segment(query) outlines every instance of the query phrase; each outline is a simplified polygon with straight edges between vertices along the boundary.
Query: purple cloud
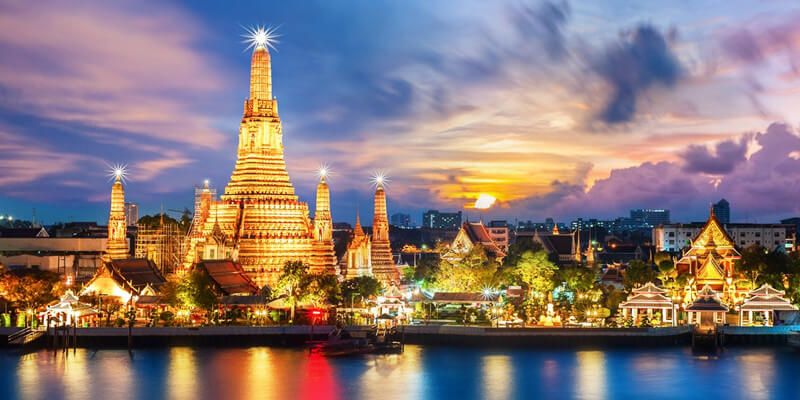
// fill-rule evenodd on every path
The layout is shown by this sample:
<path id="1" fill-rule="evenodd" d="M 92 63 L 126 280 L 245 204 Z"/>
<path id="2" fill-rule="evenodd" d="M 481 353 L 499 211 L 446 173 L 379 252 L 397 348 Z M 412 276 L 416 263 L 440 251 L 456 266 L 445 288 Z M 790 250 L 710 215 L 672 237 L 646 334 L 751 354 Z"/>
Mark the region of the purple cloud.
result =
<path id="1" fill-rule="evenodd" d="M 750 135 L 745 135 L 737 141 L 733 140 L 726 140 L 717 144 L 712 152 L 706 145 L 690 145 L 685 152 L 681 156 L 685 162 L 684 166 L 684 170 L 691 173 L 703 173 L 717 175 L 730 173 L 736 166 L 745 160 Z"/>

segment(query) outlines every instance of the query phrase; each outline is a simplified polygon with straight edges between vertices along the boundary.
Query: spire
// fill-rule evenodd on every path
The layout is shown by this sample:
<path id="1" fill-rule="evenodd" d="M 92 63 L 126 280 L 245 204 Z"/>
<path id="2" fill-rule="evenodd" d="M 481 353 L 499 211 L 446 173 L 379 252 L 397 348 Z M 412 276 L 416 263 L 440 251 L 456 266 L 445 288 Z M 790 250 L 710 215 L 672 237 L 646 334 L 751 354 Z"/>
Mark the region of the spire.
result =
<path id="1" fill-rule="evenodd" d="M 378 182 L 374 198 L 374 208 L 373 231 L 373 241 L 378 240 L 383 240 L 388 241 L 388 220 L 386 204 L 386 197 L 382 182 Z"/>
<path id="2" fill-rule="evenodd" d="M 324 174 L 323 174 L 317 187 L 316 206 L 314 217 L 315 232 L 315 236 L 318 241 L 332 241 L 332 221 L 330 211 L 330 195 L 329 188 L 324 178 Z"/>
<path id="3" fill-rule="evenodd" d="M 270 55 L 266 47 L 259 45 L 255 49 L 252 55 L 251 62 L 250 87 L 249 98 L 251 101 L 258 100 L 272 100 L 271 64 Z"/>
<path id="4" fill-rule="evenodd" d="M 356 223 L 354 229 L 354 236 L 360 236 L 364 235 L 361 225 L 360 220 L 360 214 L 357 205 L 357 216 Z"/>
<path id="5" fill-rule="evenodd" d="M 106 245 L 106 253 L 103 258 L 106 261 L 129 258 L 129 253 L 126 232 L 126 225 L 124 209 L 125 198 L 124 195 L 124 189 L 121 178 L 122 173 L 117 173 L 111 192 L 111 204 L 108 225 L 108 237 Z"/>

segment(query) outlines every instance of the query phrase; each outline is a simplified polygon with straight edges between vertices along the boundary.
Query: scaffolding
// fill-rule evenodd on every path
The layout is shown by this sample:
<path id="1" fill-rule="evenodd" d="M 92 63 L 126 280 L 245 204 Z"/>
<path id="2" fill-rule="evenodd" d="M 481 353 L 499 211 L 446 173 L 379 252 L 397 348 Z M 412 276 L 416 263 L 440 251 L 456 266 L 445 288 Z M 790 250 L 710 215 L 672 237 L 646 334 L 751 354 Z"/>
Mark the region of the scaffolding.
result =
<path id="1" fill-rule="evenodd" d="M 136 237 L 135 258 L 145 258 L 153 261 L 163 274 L 170 274 L 174 272 L 176 268 L 180 266 L 183 260 L 184 248 L 185 244 L 184 235 L 179 228 L 177 224 L 171 223 L 165 223 L 156 228 L 151 228 L 140 226 Z"/>

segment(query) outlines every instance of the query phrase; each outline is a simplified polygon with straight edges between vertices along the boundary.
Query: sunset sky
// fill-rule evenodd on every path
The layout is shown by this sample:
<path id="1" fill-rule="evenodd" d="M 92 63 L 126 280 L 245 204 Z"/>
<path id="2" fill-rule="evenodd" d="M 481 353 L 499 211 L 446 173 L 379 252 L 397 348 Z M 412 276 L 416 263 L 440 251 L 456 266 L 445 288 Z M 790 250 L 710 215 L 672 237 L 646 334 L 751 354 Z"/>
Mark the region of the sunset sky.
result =
<path id="1" fill-rule="evenodd" d="M 514 1 L 339 1 L 134 2 L 36 2 L 11 0 L 0 3 L 0 213 L 30 220 L 32 207 L 43 222 L 107 219 L 110 195 L 109 164 L 128 164 L 127 200 L 140 203 L 141 214 L 192 206 L 193 186 L 207 179 L 222 192 L 234 166 L 239 123 L 247 94 L 250 53 L 242 42 L 243 26 L 276 25 L 281 36 L 272 57 L 274 94 L 278 98 L 288 169 L 299 196 L 313 208 L 317 166 L 330 164 L 333 221 L 354 221 L 357 204 L 363 221 L 371 221 L 372 171 L 383 170 L 391 177 L 387 189 L 389 213 L 406 212 L 417 222 L 425 209 L 465 210 L 471 217 L 568 221 L 577 216 L 605 218 L 627 215 L 629 208 L 670 208 L 675 221 L 703 220 L 710 204 L 724 197 L 731 202 L 732 221 L 771 222 L 800 214 L 800 5 L 795 1 L 705 1 L 689 8 L 686 2 L 602 1 L 536 2 Z M 480 213 L 469 208 L 482 193 L 499 199 L 491 209 Z"/>

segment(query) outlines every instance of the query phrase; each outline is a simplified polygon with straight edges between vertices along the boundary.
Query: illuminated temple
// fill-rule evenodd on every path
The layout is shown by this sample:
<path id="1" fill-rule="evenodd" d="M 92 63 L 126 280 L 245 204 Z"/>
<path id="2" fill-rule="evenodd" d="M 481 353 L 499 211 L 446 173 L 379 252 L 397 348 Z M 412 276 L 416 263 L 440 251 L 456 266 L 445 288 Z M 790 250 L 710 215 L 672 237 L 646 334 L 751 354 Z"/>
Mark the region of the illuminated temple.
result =
<path id="1" fill-rule="evenodd" d="M 286 169 L 282 140 L 281 122 L 278 115 L 277 101 L 272 95 L 270 55 L 266 47 L 268 40 L 256 41 L 251 63 L 249 97 L 244 103 L 244 112 L 239 131 L 237 160 L 230 180 L 219 201 L 208 192 L 196 207 L 193 225 L 187 238 L 187 253 L 183 267 L 188 268 L 195 263 L 205 259 L 231 259 L 238 262 L 249 276 L 260 286 L 271 285 L 276 282 L 286 262 L 298 260 L 310 265 L 312 272 L 336 272 L 336 263 L 331 233 L 331 223 L 328 187 L 323 176 L 318 188 L 315 221 L 310 220 L 308 204 L 298 200 Z"/>
<path id="2" fill-rule="evenodd" d="M 108 262 L 112 260 L 125 259 L 130 257 L 126 235 L 127 227 L 124 209 L 124 189 L 121 180 L 123 171 L 119 170 L 115 172 L 115 181 L 112 187 L 111 196 L 111 204 L 108 225 L 108 239 L 106 245 L 106 251 L 103 257 L 104 262 Z"/>
<path id="3" fill-rule="evenodd" d="M 684 301 L 690 301 L 694 299 L 702 288 L 707 285 L 716 292 L 720 294 L 724 302 L 730 304 L 737 302 L 747 291 L 737 290 L 736 283 L 739 277 L 735 270 L 735 263 L 741 256 L 734 247 L 734 243 L 716 217 L 712 208 L 707 222 L 699 234 L 693 239 L 691 248 L 677 261 L 675 273 L 680 274 L 689 274 L 689 282 L 686 292 L 687 297 Z"/>

